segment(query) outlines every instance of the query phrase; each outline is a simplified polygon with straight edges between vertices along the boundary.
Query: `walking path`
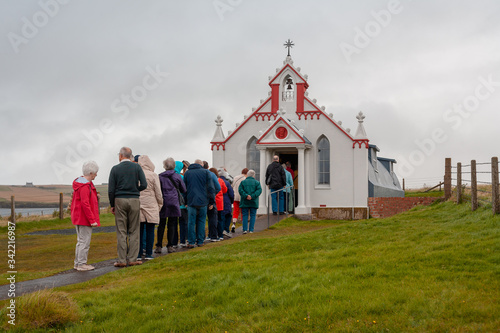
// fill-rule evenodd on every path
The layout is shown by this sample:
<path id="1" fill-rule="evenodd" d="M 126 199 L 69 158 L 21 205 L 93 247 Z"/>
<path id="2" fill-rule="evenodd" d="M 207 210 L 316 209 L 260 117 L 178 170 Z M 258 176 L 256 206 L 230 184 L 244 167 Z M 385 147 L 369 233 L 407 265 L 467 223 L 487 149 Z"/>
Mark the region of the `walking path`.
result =
<path id="1" fill-rule="evenodd" d="M 93 264 L 96 270 L 80 272 L 73 269 L 61 272 L 53 276 L 15 283 L 16 288 L 15 291 L 16 297 L 28 293 L 44 289 L 57 287 L 80 283 L 122 268 L 117 268 L 113 266 L 117 259 L 111 259 Z M 267 214 L 257 217 L 255 225 L 254 232 L 260 232 L 268 228 L 268 219 Z M 41 234 L 45 235 L 58 234 L 67 234 L 76 233 L 74 229 L 62 229 L 58 230 L 50 230 L 31 233 L 30 234 Z M 0 300 L 9 299 L 8 294 L 11 285 L 2 285 L 0 288 Z M 279 216 L 270 216 L 269 227 L 285 217 L 285 215 Z M 100 229 L 94 232 L 114 232 L 116 227 L 101 227 Z M 232 237 L 243 236 L 242 227 L 238 227 Z M 161 254 L 154 254 L 154 257 L 164 256 L 168 253 L 164 246 Z M 186 248 L 177 248 L 177 252 L 189 251 Z"/>

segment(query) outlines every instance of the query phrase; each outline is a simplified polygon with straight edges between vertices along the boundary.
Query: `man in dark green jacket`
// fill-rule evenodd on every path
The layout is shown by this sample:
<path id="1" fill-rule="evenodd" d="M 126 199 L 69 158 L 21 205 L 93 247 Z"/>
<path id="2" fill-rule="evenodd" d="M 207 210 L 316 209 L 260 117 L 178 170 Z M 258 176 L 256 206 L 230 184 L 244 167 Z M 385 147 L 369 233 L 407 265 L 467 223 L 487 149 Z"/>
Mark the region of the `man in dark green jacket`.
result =
<path id="1" fill-rule="evenodd" d="M 249 232 L 253 234 L 256 217 L 256 213 L 259 206 L 259 201 L 258 197 L 262 194 L 262 189 L 260 183 L 254 178 L 255 174 L 255 170 L 248 170 L 246 179 L 242 181 L 238 189 L 241 197 L 239 207 L 241 208 L 242 216 L 243 229 L 243 233 L 246 234 L 248 229 L 248 218 L 250 214 L 250 221 Z"/>
<path id="2" fill-rule="evenodd" d="M 139 250 L 140 230 L 139 226 L 140 204 L 139 197 L 142 190 L 146 189 L 147 183 L 145 175 L 140 165 L 132 162 L 132 150 L 126 146 L 120 149 L 119 157 L 120 163 L 114 166 L 111 170 L 109 178 L 108 191 L 111 211 L 115 216 L 115 221 L 117 233 L 117 244 L 118 260 L 115 264 L 115 267 L 124 267 L 128 264 L 132 266 L 142 264 L 142 262 L 136 260 Z"/>

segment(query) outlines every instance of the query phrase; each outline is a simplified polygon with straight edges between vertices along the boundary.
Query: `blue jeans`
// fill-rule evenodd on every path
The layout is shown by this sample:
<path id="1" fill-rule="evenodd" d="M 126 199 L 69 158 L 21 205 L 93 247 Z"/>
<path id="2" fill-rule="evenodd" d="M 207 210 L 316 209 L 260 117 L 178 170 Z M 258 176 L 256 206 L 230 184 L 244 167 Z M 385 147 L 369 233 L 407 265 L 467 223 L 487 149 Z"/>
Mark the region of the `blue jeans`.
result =
<path id="1" fill-rule="evenodd" d="M 279 193 L 279 212 L 284 212 L 284 195 L 283 190 L 279 192 L 275 192 L 274 193 L 275 189 L 272 189 L 270 190 L 274 192 L 272 194 L 271 192 L 272 205 L 272 209 L 273 213 L 278 211 L 277 204 L 277 199 Z"/>
<path id="2" fill-rule="evenodd" d="M 205 224 L 207 213 L 207 206 L 195 207 L 188 206 L 188 241 L 190 245 L 196 245 L 194 244 L 202 245 L 204 241 L 205 237 Z"/>
<path id="3" fill-rule="evenodd" d="M 154 241 L 154 237 L 155 225 L 154 223 L 141 222 L 140 229 L 140 239 L 141 239 L 139 252 L 137 258 L 142 257 L 143 249 L 147 250 L 146 251 L 146 256 L 152 256 L 152 250 Z M 145 239 L 145 242 L 141 241 Z"/>
<path id="4" fill-rule="evenodd" d="M 182 244 L 186 244 L 187 234 L 188 216 L 187 209 L 181 209 L 181 217 L 179 217 L 179 225 L 180 243 Z"/>
<path id="5" fill-rule="evenodd" d="M 242 215 L 243 231 L 247 231 L 247 230 L 253 232 L 256 218 L 256 214 L 257 210 L 256 208 L 251 208 L 243 207 L 245 208 L 241 208 Z M 250 225 L 249 230 L 247 229 L 248 227 L 248 217 L 250 214 Z"/>

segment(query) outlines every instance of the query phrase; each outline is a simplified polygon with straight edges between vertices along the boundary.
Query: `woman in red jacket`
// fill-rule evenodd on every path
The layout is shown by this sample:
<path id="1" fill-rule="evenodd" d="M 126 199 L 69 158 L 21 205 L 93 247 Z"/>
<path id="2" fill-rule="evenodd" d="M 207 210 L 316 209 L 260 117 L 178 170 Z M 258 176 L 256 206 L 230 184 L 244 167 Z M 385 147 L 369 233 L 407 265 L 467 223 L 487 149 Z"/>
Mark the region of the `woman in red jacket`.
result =
<path id="1" fill-rule="evenodd" d="M 100 226 L 98 200 L 98 194 L 92 182 L 95 178 L 99 169 L 98 165 L 94 161 L 84 162 L 82 170 L 84 175 L 79 177 L 73 182 L 73 195 L 71 205 L 71 218 L 72 222 L 75 226 L 77 234 L 77 242 L 75 252 L 74 268 L 79 271 L 87 271 L 92 270 L 96 267 L 87 264 L 88 253 L 92 234 L 92 227 Z"/>

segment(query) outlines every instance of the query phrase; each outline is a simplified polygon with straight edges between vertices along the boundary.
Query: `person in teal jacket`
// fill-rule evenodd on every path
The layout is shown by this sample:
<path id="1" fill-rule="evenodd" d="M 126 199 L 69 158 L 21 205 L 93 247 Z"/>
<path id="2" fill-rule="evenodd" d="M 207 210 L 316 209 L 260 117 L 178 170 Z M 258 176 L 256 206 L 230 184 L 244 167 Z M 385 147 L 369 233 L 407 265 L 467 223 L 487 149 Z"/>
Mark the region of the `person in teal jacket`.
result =
<path id="1" fill-rule="evenodd" d="M 293 179 L 292 175 L 289 171 L 288 173 L 287 167 L 285 163 L 282 164 L 282 165 L 285 171 L 286 176 L 286 180 L 285 201 L 285 210 L 291 213 L 293 211 L 294 207 L 294 202 L 292 194 L 293 186 Z"/>
<path id="2" fill-rule="evenodd" d="M 258 197 L 262 194 L 262 189 L 260 183 L 254 178 L 255 174 L 255 170 L 248 170 L 246 179 L 242 181 L 238 189 L 241 197 L 240 202 L 240 206 L 242 214 L 243 232 L 245 235 L 248 231 L 253 234 L 256 217 L 257 208 L 259 207 L 259 201 Z M 248 229 L 248 220 L 250 214 L 250 225 Z"/>

